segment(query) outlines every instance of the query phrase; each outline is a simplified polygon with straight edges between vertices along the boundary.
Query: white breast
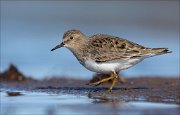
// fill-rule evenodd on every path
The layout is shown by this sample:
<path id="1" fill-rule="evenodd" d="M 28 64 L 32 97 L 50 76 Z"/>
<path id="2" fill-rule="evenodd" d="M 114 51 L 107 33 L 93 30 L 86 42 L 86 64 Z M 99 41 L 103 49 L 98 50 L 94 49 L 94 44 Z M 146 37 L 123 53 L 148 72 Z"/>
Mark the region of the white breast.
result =
<path id="1" fill-rule="evenodd" d="M 143 59 L 132 59 L 128 60 L 115 60 L 117 61 L 106 62 L 98 63 L 92 60 L 89 60 L 85 61 L 85 62 L 84 66 L 91 71 L 97 72 L 100 73 L 112 73 L 110 72 L 115 71 L 117 72 L 121 70 L 126 69 L 134 65 L 142 60 Z"/>

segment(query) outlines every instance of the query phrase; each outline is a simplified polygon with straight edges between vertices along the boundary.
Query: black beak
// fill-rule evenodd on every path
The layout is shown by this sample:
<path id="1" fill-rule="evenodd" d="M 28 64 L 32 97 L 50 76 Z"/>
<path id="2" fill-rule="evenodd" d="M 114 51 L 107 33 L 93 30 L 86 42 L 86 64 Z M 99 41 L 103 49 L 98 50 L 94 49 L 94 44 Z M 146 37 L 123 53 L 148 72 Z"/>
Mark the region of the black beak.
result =
<path id="1" fill-rule="evenodd" d="M 64 45 L 63 41 L 62 43 L 56 46 L 52 49 L 50 50 L 53 51 L 64 46 Z"/>

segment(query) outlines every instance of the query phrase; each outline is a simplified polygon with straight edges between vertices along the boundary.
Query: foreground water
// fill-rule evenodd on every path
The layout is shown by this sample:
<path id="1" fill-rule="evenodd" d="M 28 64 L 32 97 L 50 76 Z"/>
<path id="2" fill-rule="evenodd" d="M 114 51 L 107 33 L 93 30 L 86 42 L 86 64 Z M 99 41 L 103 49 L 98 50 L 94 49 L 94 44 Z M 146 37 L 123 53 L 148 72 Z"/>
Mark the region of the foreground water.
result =
<path id="1" fill-rule="evenodd" d="M 92 98 L 88 97 L 77 94 L 75 94 L 77 95 L 60 93 L 56 94 L 40 92 L 24 91 L 11 90 L 1 89 L 1 93 L 0 91 L 1 97 L 1 114 L 4 115 L 12 115 L 17 114 L 15 115 L 34 114 L 56 115 L 63 114 L 75 114 L 73 113 L 86 115 L 87 114 L 122 114 L 138 114 L 136 115 L 143 114 L 167 114 L 171 115 L 173 114 L 178 115 L 179 113 L 180 106 L 176 104 L 155 103 L 149 102 L 137 101 L 129 102 L 117 101 L 117 100 L 101 98 L 102 97 Z"/>

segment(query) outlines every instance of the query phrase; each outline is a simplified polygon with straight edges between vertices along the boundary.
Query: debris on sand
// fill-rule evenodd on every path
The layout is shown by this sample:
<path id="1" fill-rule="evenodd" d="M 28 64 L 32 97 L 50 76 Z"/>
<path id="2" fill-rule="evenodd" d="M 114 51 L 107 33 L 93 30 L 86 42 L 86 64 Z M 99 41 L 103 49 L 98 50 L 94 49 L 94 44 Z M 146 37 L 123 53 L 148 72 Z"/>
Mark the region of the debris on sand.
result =
<path id="1" fill-rule="evenodd" d="M 0 73 L 0 81 L 15 82 L 24 82 L 29 80 L 30 79 L 23 74 L 12 64 L 11 64 L 7 70 L 2 73 Z"/>
<path id="2" fill-rule="evenodd" d="M 24 95 L 19 92 L 12 92 L 8 91 L 6 92 L 8 96 L 19 96 Z"/>

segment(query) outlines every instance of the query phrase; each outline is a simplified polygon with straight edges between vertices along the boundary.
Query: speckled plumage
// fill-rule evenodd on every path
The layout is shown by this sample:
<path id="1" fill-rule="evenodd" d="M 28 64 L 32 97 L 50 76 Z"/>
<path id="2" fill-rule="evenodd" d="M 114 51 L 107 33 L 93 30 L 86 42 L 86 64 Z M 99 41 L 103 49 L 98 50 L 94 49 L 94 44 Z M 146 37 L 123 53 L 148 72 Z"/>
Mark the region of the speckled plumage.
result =
<path id="1" fill-rule="evenodd" d="M 90 42 L 89 42 L 91 47 L 94 47 L 89 49 L 90 50 L 89 52 L 93 54 L 91 58 L 95 60 L 97 61 L 95 62 L 103 62 L 115 60 L 120 59 L 126 60 L 127 59 L 135 57 L 143 56 L 147 55 L 147 50 L 149 50 L 149 49 L 134 43 L 118 37 L 107 35 L 102 34 L 98 34 L 90 37 Z"/>
<path id="2" fill-rule="evenodd" d="M 71 50 L 81 64 L 88 69 L 95 72 L 104 73 L 113 73 L 115 77 L 111 77 L 114 79 L 117 77 L 117 73 L 121 70 L 126 69 L 136 64 L 146 58 L 153 56 L 172 52 L 165 48 L 148 48 L 119 37 L 103 34 L 97 34 L 89 37 L 84 34 L 78 30 L 70 30 L 66 32 L 65 31 L 63 38 L 63 40 L 61 44 L 52 49 L 52 51 L 60 47 L 66 47 Z M 112 86 L 110 87 L 110 91 L 111 90 L 115 83 L 113 82 Z"/>

